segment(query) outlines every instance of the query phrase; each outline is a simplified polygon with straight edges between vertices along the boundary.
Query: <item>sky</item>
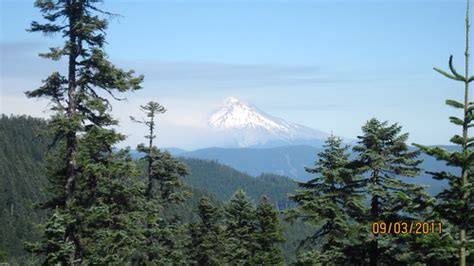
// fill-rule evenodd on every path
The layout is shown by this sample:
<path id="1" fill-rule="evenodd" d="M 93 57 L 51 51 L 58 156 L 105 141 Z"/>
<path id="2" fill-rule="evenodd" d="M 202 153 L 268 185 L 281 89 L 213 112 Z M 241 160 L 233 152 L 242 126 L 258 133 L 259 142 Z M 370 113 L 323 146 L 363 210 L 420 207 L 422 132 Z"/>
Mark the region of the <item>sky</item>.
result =
<path id="1" fill-rule="evenodd" d="M 410 133 L 409 141 L 424 144 L 448 144 L 452 135 L 461 130 L 450 124 L 447 117 L 460 114 L 444 104 L 446 99 L 463 99 L 463 84 L 445 78 L 433 71 L 433 67 L 447 68 L 449 54 L 453 55 L 458 71 L 463 71 L 465 36 L 465 1 L 417 0 L 347 0 L 343 1 L 293 0 L 181 0 L 106 1 L 99 7 L 119 15 L 110 22 L 105 49 L 111 61 L 118 66 L 145 75 L 143 90 L 127 95 L 127 101 L 115 102 L 113 112 L 120 122 L 119 130 L 129 137 L 122 145 L 135 145 L 144 141 L 145 129 L 130 122 L 129 115 L 140 116 L 138 106 L 154 99 L 167 108 L 168 112 L 159 117 L 158 146 L 194 149 L 209 146 L 201 131 L 206 125 L 206 119 L 228 97 L 233 96 L 241 99 L 276 117 L 348 138 L 355 139 L 361 132 L 361 126 L 372 117 L 402 125 L 403 131 Z M 57 70 L 64 71 L 64 62 L 53 62 L 39 58 L 37 54 L 61 43 L 60 36 L 49 37 L 26 31 L 32 20 L 42 20 L 32 1 L 18 0 L 0 0 L 0 114 L 25 114 L 48 118 L 47 102 L 26 98 L 23 92 L 37 88 L 48 74 Z"/>

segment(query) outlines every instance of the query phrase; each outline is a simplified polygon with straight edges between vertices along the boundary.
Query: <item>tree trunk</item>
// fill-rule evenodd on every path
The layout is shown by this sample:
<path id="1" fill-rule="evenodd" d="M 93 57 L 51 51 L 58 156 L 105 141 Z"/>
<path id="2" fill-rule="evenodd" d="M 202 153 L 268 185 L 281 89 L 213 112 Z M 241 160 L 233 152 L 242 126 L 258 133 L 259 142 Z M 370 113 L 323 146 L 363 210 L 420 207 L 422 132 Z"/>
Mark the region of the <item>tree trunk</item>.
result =
<path id="1" fill-rule="evenodd" d="M 377 266 L 378 264 L 379 251 L 378 248 L 378 235 L 373 235 L 373 239 L 370 243 L 369 252 L 370 266 Z M 371 202 L 371 207 L 370 211 L 371 213 L 371 217 L 370 221 L 373 222 L 377 222 L 379 219 L 379 205 L 378 196 L 373 196 Z M 378 172 L 379 171 L 375 170 L 372 175 L 372 179 L 374 184 L 378 185 L 379 182 L 378 177 Z"/>
<path id="2" fill-rule="evenodd" d="M 146 193 L 146 198 L 150 199 L 152 195 L 153 181 L 152 177 L 153 151 L 153 144 L 154 124 L 154 114 L 152 110 L 151 117 L 150 125 L 149 129 L 150 131 L 149 148 L 149 152 L 148 157 L 149 155 L 148 162 L 148 185 Z"/>
<path id="3" fill-rule="evenodd" d="M 468 124 L 466 123 L 466 119 L 469 114 L 468 108 L 469 106 L 469 61 L 470 53 L 469 55 L 470 37 L 470 0 L 467 0 L 466 17 L 466 39 L 465 62 L 465 83 L 464 106 L 464 119 L 465 123 L 463 125 L 463 152 L 467 151 L 468 128 Z M 464 221 L 463 221 L 460 226 L 459 238 L 461 243 L 461 246 L 459 252 L 459 266 L 466 266 L 466 250 L 465 246 L 466 236 L 466 225 Z M 469 166 L 464 165 L 462 169 L 462 186 L 468 184 L 469 170 Z M 468 199 L 469 197 L 468 192 L 464 192 L 462 196 L 462 200 L 464 201 L 464 205 L 468 208 Z"/>
<path id="4" fill-rule="evenodd" d="M 378 265 L 378 258 L 379 254 L 378 249 L 378 244 L 377 235 L 373 235 L 373 238 L 371 242 L 370 241 L 369 252 L 370 266 L 374 266 Z M 376 218 L 378 217 L 379 208 L 378 203 L 378 198 L 379 197 L 375 196 L 372 199 L 371 206 L 371 210 L 372 222 L 376 222 Z"/>
<path id="5" fill-rule="evenodd" d="M 72 10 L 69 16 L 69 36 L 70 48 L 68 62 L 68 98 L 67 117 L 71 123 L 75 118 L 77 106 L 76 83 L 76 60 L 78 52 L 77 49 L 77 38 L 74 29 L 76 22 L 76 16 L 73 9 L 69 7 L 75 4 L 73 0 L 67 0 L 68 9 Z M 66 180 L 64 200 L 65 202 L 65 208 L 68 209 L 72 203 L 75 186 L 76 172 L 76 164 L 77 142 L 76 129 L 74 128 L 66 133 Z M 72 225 L 68 225 L 66 229 L 65 236 L 66 241 L 76 242 L 74 235 L 74 228 Z M 76 245 L 75 250 L 69 257 L 69 265 L 74 264 L 75 259 L 75 253 L 79 251 Z"/>

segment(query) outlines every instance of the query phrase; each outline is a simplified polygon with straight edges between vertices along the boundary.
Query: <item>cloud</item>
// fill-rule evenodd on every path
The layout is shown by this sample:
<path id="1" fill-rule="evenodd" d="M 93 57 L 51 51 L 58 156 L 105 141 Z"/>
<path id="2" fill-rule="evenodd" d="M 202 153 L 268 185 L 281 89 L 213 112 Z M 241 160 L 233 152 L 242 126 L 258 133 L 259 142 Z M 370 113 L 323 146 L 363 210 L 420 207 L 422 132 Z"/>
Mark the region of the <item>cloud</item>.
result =
<path id="1" fill-rule="evenodd" d="M 176 95 L 186 93 L 217 93 L 217 97 L 224 97 L 236 90 L 243 92 L 268 89 L 277 90 L 281 89 L 304 90 L 311 86 L 315 88 L 317 84 L 365 83 L 374 81 L 384 77 L 374 74 L 364 74 L 332 69 L 326 66 L 310 65 L 247 64 L 227 62 L 170 61 L 117 59 L 111 56 L 111 61 L 126 69 L 134 69 L 138 73 L 145 75 L 145 94 L 154 95 L 157 91 L 160 96 L 167 95 Z M 1 85 L 4 93 L 22 91 L 37 87 L 43 79 L 53 71 L 65 72 L 66 66 L 64 61 L 57 62 L 43 59 L 38 57 L 38 53 L 45 51 L 47 47 L 56 45 L 50 43 L 23 41 L 15 42 L 0 42 L 1 62 Z"/>
<path id="2" fill-rule="evenodd" d="M 28 115 L 36 117 L 47 118 L 51 115 L 48 106 L 48 101 L 40 99 L 27 99 L 26 96 L 10 96 L 2 94 L 0 98 L 0 113 L 10 115 L 10 114 L 21 115 Z"/>
<path id="3" fill-rule="evenodd" d="M 24 91 L 34 89 L 40 85 L 41 81 L 47 77 L 52 71 L 62 71 L 66 69 L 65 63 L 60 61 L 58 62 L 45 59 L 39 57 L 38 53 L 46 51 L 47 44 L 41 42 L 21 41 L 17 41 L 15 42 L 0 42 L 0 89 L 4 95 L 14 96 L 18 96 L 24 92 Z"/>
<path id="4" fill-rule="evenodd" d="M 0 42 L 0 51 L 4 57 L 12 54 L 19 55 L 24 54 L 39 49 L 43 48 L 42 47 L 41 43 L 37 42 L 29 41 L 17 41 L 13 42 Z"/>
<path id="5" fill-rule="evenodd" d="M 195 93 L 203 94 L 214 93 L 221 97 L 227 96 L 235 91 L 246 93 L 265 90 L 306 90 L 310 87 L 314 89 L 319 85 L 361 83 L 367 83 L 383 78 L 374 74 L 364 75 L 353 71 L 331 70 L 327 67 L 312 65 L 281 65 L 259 64 L 245 64 L 222 62 L 190 62 L 182 61 L 178 62 L 146 61 L 120 61 L 118 65 L 123 65 L 145 75 L 145 82 L 144 86 L 149 89 L 144 93 L 153 93 L 160 90 L 164 91 L 168 95 L 173 95 Z"/>

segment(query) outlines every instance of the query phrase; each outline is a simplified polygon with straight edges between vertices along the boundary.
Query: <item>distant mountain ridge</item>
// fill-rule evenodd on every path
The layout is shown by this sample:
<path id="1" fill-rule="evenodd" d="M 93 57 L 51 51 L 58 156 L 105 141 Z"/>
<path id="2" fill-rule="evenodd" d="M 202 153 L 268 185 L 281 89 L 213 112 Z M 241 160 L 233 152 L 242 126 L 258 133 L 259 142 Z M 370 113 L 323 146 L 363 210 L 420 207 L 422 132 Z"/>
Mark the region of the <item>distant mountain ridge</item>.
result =
<path id="1" fill-rule="evenodd" d="M 196 158 L 210 160 L 216 160 L 219 162 L 232 167 L 250 175 L 255 176 L 265 173 L 270 173 L 287 176 L 297 180 L 306 180 L 311 176 L 303 168 L 312 166 L 317 154 L 322 149 L 305 145 L 296 145 L 294 146 L 285 146 L 270 148 L 206 148 L 179 154 L 180 157 L 191 158 Z"/>
<path id="2" fill-rule="evenodd" d="M 180 157 L 189 158 L 196 158 L 210 160 L 215 160 L 221 163 L 253 176 L 257 176 L 263 173 L 271 173 L 279 175 L 287 176 L 297 181 L 306 181 L 315 176 L 305 172 L 305 167 L 314 167 L 314 162 L 318 159 L 317 155 L 323 148 L 304 145 L 295 145 L 270 148 L 209 148 L 192 151 L 179 154 Z M 447 166 L 442 162 L 438 161 L 427 155 L 421 153 L 420 157 L 423 161 L 420 167 L 427 172 L 430 171 L 448 171 L 455 172 L 454 168 Z M 429 186 L 428 190 L 434 194 L 440 191 L 445 183 L 432 179 L 429 174 L 423 173 L 420 177 L 414 178 L 403 178 L 403 180 L 419 184 L 425 184 Z M 441 146 L 451 151 L 456 148 L 453 146 Z"/>
<path id="3" fill-rule="evenodd" d="M 229 97 L 224 103 L 222 107 L 211 115 L 208 120 L 208 124 L 211 129 L 226 136 L 234 147 L 274 147 L 278 146 L 302 144 L 320 146 L 330 134 L 301 125 L 288 122 L 282 119 L 270 115 L 264 112 L 252 105 L 244 102 L 234 97 Z"/>

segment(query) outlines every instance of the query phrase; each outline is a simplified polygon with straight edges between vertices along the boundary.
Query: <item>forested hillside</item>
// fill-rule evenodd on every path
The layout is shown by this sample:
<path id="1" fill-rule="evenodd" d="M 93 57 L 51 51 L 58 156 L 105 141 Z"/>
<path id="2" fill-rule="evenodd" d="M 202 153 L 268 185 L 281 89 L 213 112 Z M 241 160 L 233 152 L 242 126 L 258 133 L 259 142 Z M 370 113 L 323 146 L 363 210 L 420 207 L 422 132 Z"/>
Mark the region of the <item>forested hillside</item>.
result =
<path id="1" fill-rule="evenodd" d="M 288 146 L 269 148 L 242 148 L 238 149 L 234 148 L 209 148 L 186 152 L 179 152 L 180 157 L 212 160 L 231 167 L 239 171 L 256 177 L 262 173 L 271 173 L 286 176 L 298 181 L 306 181 L 312 178 L 313 174 L 306 172 L 304 167 L 312 167 L 317 158 L 317 155 L 323 148 L 304 145 L 298 145 L 296 146 Z M 423 161 L 420 166 L 424 170 L 419 178 L 413 179 L 405 179 L 405 181 L 425 185 L 430 193 L 434 195 L 440 192 L 447 183 L 438 180 L 434 180 L 427 172 L 433 172 L 446 170 L 450 172 L 456 173 L 456 169 L 445 164 L 447 163 L 438 161 L 430 156 L 421 153 L 420 158 Z M 442 146 L 449 150 L 456 149 L 456 146 Z M 356 154 L 352 153 L 350 158 L 355 158 Z M 415 146 L 410 150 L 416 150 Z"/>
<path id="2" fill-rule="evenodd" d="M 189 166 L 190 174 L 184 179 L 194 187 L 202 189 L 210 192 L 217 196 L 220 200 L 225 201 L 229 200 L 233 193 L 239 189 L 244 189 L 254 201 L 258 201 L 262 195 L 266 195 L 270 197 L 273 204 L 282 210 L 291 206 L 291 202 L 288 198 L 288 193 L 294 193 L 297 184 L 292 180 L 286 177 L 272 174 L 264 174 L 254 177 L 244 174 L 228 166 L 223 165 L 215 161 L 211 161 L 198 159 L 183 158 L 182 161 Z"/>
<path id="3" fill-rule="evenodd" d="M 15 257 L 24 254 L 22 240 L 37 238 L 36 224 L 44 218 L 43 214 L 33 206 L 44 201 L 47 193 L 47 183 L 44 154 L 51 139 L 41 134 L 46 127 L 46 122 L 41 119 L 23 116 L 19 117 L 10 117 L 2 115 L 0 121 L 0 202 L 1 206 L 0 213 L 0 258 Z"/>
<path id="4" fill-rule="evenodd" d="M 192 151 L 180 153 L 180 156 L 188 158 L 195 158 L 211 160 L 216 160 L 220 163 L 228 165 L 238 170 L 253 176 L 257 176 L 265 172 L 287 176 L 300 181 L 308 180 L 311 176 L 304 171 L 304 167 L 308 167 L 313 164 L 314 158 L 321 148 L 304 145 L 296 145 L 292 146 L 284 146 L 269 148 L 208 148 Z"/>
<path id="5" fill-rule="evenodd" d="M 25 258 L 29 256 L 24 247 L 24 242 L 37 240 L 38 235 L 37 224 L 44 221 L 45 214 L 34 206 L 46 201 L 48 190 L 48 181 L 46 177 L 45 164 L 47 148 L 52 140 L 45 133 L 47 123 L 45 120 L 26 116 L 10 116 L 2 115 L 0 122 L 0 166 L 0 182 L 1 186 L 0 201 L 2 205 L 0 211 L 1 230 L 0 235 L 0 261 L 25 262 Z M 263 195 L 269 195 L 272 205 L 277 203 L 280 209 L 286 208 L 290 203 L 286 194 L 295 192 L 296 185 L 293 181 L 283 176 L 269 175 L 262 175 L 256 178 L 247 175 L 216 162 L 196 159 L 182 159 L 191 172 L 183 179 L 188 185 L 185 189 L 190 191 L 191 197 L 182 203 L 173 204 L 167 208 L 164 214 L 167 219 L 173 219 L 177 217 L 181 222 L 186 223 L 196 221 L 197 217 L 196 212 L 200 197 L 206 196 L 213 199 L 214 204 L 222 207 L 224 203 L 230 200 L 235 191 L 242 189 L 248 193 L 254 203 L 258 202 Z M 282 243 L 285 257 L 289 259 L 294 258 L 294 252 L 298 242 L 311 232 L 311 227 L 299 223 L 295 225 L 285 224 L 285 236 L 286 242 Z"/>

